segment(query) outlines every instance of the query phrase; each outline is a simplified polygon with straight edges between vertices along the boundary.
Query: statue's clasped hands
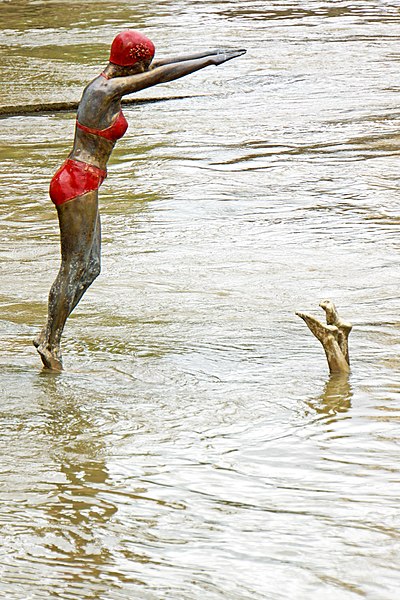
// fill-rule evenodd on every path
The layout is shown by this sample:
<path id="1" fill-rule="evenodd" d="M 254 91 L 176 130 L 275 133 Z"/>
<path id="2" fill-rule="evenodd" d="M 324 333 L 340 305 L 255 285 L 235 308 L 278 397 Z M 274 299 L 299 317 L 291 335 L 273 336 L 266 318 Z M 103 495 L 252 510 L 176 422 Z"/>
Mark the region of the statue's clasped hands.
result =
<path id="1" fill-rule="evenodd" d="M 227 61 L 240 56 L 246 53 L 246 49 L 217 49 L 212 57 L 215 65 L 219 65 Z"/>

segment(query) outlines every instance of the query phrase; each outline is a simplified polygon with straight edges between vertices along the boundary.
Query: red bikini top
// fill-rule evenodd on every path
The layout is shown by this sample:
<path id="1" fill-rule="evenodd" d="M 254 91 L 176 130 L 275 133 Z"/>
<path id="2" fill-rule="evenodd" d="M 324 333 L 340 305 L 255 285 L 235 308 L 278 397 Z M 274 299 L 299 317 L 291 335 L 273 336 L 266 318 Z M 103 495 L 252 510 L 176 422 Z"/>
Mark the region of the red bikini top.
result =
<path id="1" fill-rule="evenodd" d="M 84 132 L 99 136 L 107 139 L 113 141 L 120 139 L 125 133 L 128 127 L 128 123 L 126 119 L 121 110 L 117 117 L 112 124 L 108 127 L 104 129 L 99 129 L 91 128 L 81 124 L 77 119 L 76 122 L 76 126 Z"/>
<path id="2" fill-rule="evenodd" d="M 80 123 L 77 118 L 76 122 L 76 126 L 84 132 L 99 136 L 107 139 L 112 141 L 116 141 L 121 138 L 122 138 L 128 128 L 128 123 L 126 119 L 121 110 L 116 118 L 110 126 L 104 129 L 99 129 L 88 127 Z M 104 78 L 109 79 L 104 73 L 100 73 Z"/>

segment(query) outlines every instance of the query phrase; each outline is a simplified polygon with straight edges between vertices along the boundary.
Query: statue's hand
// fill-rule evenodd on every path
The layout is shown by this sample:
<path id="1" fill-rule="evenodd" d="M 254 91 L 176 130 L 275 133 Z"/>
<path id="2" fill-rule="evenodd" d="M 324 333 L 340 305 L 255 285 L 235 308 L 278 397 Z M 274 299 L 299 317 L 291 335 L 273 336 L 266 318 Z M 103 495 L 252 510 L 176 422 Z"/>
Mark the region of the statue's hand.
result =
<path id="1" fill-rule="evenodd" d="M 241 49 L 239 50 L 219 50 L 217 54 L 215 54 L 212 58 L 215 65 L 219 65 L 227 61 L 240 56 L 246 53 L 246 49 Z"/>

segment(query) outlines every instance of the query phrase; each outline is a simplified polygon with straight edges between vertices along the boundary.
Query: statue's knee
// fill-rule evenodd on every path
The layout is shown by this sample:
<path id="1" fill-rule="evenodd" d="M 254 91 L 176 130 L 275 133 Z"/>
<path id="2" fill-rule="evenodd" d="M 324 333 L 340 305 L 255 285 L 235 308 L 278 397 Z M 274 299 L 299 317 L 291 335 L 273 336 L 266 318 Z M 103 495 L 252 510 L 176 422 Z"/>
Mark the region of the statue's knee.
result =
<path id="1" fill-rule="evenodd" d="M 92 270 L 92 274 L 93 280 L 95 279 L 100 275 L 101 271 L 101 266 L 100 261 L 96 261 L 93 265 Z"/>
<path id="2" fill-rule="evenodd" d="M 100 275 L 101 269 L 100 261 L 93 261 L 89 266 L 87 270 L 86 277 L 90 284 L 91 283 Z"/>

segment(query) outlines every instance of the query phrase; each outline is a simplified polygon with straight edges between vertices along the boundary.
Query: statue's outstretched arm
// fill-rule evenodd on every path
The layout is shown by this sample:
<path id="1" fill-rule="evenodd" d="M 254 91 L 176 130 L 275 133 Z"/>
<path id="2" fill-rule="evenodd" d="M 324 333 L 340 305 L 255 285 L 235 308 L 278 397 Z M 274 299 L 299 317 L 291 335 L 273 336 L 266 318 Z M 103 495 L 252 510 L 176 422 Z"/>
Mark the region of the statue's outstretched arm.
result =
<path id="1" fill-rule="evenodd" d="M 150 67 L 151 70 L 168 64 L 182 62 L 199 59 L 218 54 L 223 54 L 225 50 L 219 49 L 210 50 L 201 52 L 169 57 L 153 60 Z"/>
<path id="2" fill-rule="evenodd" d="M 112 92 L 117 96 L 121 96 L 142 90 L 155 85 L 172 81 L 197 71 L 211 65 L 218 65 L 244 54 L 246 50 L 230 50 L 223 53 L 210 55 L 205 57 L 192 60 L 183 61 L 160 66 L 145 72 L 129 76 L 112 78 L 108 83 L 112 88 Z"/>

